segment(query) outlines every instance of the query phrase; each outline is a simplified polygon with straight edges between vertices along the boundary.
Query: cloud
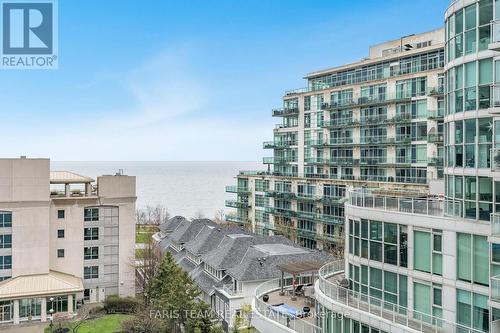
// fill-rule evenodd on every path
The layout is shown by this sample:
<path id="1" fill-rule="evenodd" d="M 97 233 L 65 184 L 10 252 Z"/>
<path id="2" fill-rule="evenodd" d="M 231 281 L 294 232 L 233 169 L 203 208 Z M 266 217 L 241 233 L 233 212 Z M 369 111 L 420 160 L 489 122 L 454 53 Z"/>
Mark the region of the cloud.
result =
<path id="1" fill-rule="evenodd" d="M 106 84 L 119 85 L 133 102 L 124 110 L 104 109 L 87 117 L 84 112 L 80 112 L 77 120 L 63 118 L 50 125 L 55 130 L 34 132 L 13 132 L 11 138 L 13 142 L 24 139 L 25 144 L 21 153 L 17 144 L 7 148 L 11 155 L 47 156 L 55 160 L 254 160 L 261 155 L 261 141 L 270 136 L 270 125 L 255 119 L 243 121 L 237 113 L 218 117 L 213 108 L 224 104 L 225 100 L 211 101 L 214 95 L 209 89 L 210 83 L 203 82 L 203 78 L 195 73 L 190 65 L 190 52 L 188 48 L 178 48 L 174 50 L 166 50 L 151 58 L 147 59 L 135 68 L 123 74 L 109 76 L 102 82 L 95 85 L 95 89 L 104 89 Z M 94 85 L 87 85 L 88 90 Z"/>

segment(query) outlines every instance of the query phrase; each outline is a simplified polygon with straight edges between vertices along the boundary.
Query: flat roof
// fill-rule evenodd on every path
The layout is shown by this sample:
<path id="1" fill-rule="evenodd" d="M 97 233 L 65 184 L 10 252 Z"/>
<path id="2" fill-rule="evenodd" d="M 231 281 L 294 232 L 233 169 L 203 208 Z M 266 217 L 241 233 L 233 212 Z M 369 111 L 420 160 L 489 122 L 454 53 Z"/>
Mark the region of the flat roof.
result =
<path id="1" fill-rule="evenodd" d="M 254 245 L 253 247 L 261 252 L 262 252 L 268 255 L 280 255 L 301 254 L 305 254 L 310 252 L 302 248 L 289 245 L 276 243 L 277 244 L 262 244 Z"/>
<path id="2" fill-rule="evenodd" d="M 94 182 L 94 179 L 84 176 L 68 171 L 50 171 L 50 183 L 55 184 L 78 183 L 89 183 Z"/>
<path id="3" fill-rule="evenodd" d="M 278 265 L 278 268 L 283 272 L 289 273 L 294 275 L 307 272 L 314 272 L 319 270 L 324 264 L 324 263 L 316 261 L 302 261 L 304 262 L 299 262 L 283 264 L 284 265 Z"/>

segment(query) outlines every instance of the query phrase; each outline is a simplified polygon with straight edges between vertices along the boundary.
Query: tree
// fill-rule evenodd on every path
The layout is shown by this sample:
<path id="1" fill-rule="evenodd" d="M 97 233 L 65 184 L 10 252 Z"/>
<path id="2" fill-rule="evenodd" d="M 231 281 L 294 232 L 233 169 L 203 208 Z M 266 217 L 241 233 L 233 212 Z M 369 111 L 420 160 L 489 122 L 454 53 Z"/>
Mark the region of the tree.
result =
<path id="1" fill-rule="evenodd" d="M 215 328 L 214 321 L 215 323 L 216 319 L 209 305 L 201 301 L 197 301 L 189 313 L 188 317 L 186 321 L 185 330 L 186 333 L 212 333 Z"/>
<path id="2" fill-rule="evenodd" d="M 194 220 L 198 219 L 202 219 L 206 217 L 205 216 L 202 210 L 200 209 L 198 209 L 195 213 L 194 217 L 193 218 Z"/>
<path id="3" fill-rule="evenodd" d="M 182 327 L 186 322 L 189 311 L 194 308 L 195 299 L 199 294 L 199 290 L 187 273 L 177 266 L 171 252 L 166 252 L 164 257 L 148 287 L 148 297 L 150 297 L 151 303 L 154 308 L 168 314 L 165 318 L 166 325 L 171 329 Z"/>
<path id="4" fill-rule="evenodd" d="M 248 332 L 251 332 L 252 327 L 251 326 L 251 322 L 252 308 L 250 304 L 244 304 L 241 309 L 239 313 L 235 317 L 234 324 L 231 331 L 235 333 L 240 333 L 242 328 L 246 328 Z"/>
<path id="5" fill-rule="evenodd" d="M 162 255 L 161 250 L 158 243 L 151 237 L 149 237 L 140 252 L 141 255 L 140 258 L 134 258 L 133 260 L 136 272 L 136 285 L 138 293 L 143 292 L 144 294 L 144 300 L 147 305 L 148 301 L 147 293 L 148 287 L 154 276 L 162 260 Z"/>
<path id="6" fill-rule="evenodd" d="M 159 318 L 151 314 L 152 310 L 147 306 L 139 311 L 133 316 L 125 321 L 122 325 L 122 329 L 126 332 L 131 333 L 162 333 L 166 331 L 166 326 L 164 322 Z"/>
<path id="7" fill-rule="evenodd" d="M 215 223 L 219 224 L 223 224 L 226 223 L 225 218 L 225 213 L 223 209 L 218 209 L 216 213 L 214 219 Z"/>

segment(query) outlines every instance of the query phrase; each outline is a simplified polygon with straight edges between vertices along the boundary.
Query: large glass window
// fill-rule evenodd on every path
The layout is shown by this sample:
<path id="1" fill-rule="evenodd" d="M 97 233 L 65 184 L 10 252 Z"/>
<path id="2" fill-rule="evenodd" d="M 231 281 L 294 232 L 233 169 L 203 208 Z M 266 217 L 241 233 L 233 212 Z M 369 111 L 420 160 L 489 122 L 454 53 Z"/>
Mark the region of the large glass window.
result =
<path id="1" fill-rule="evenodd" d="M 458 279 L 485 285 L 489 284 L 489 266 L 488 254 L 489 250 L 487 237 L 483 236 L 465 234 L 461 233 L 457 233 L 457 275 Z"/>

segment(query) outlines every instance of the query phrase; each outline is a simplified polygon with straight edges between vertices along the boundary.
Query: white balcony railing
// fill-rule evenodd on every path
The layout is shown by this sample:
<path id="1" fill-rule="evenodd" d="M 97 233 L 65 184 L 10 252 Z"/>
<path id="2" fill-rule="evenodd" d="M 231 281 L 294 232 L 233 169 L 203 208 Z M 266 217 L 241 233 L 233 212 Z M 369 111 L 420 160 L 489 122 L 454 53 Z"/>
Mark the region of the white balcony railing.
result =
<path id="1" fill-rule="evenodd" d="M 242 291 L 240 290 L 235 289 L 233 284 L 224 284 L 222 288 L 226 293 L 232 296 L 235 296 L 242 295 Z"/>
<path id="2" fill-rule="evenodd" d="M 263 295 L 277 292 L 282 289 L 281 279 L 273 279 L 260 285 L 256 288 L 254 297 L 255 303 L 255 311 L 261 315 L 273 321 L 278 325 L 281 325 L 289 328 L 298 333 L 323 333 L 321 328 L 305 320 L 297 318 L 294 318 L 272 310 L 271 305 L 266 303 L 262 299 Z M 283 288 L 293 287 L 291 285 L 283 285 Z"/>
<path id="3" fill-rule="evenodd" d="M 455 216 L 459 215 L 461 207 L 458 202 L 445 202 L 443 199 L 414 196 L 416 197 L 409 197 L 402 195 L 383 195 L 370 192 L 372 191 L 362 190 L 354 190 L 349 192 L 349 204 L 354 206 L 401 212 L 414 214 L 438 216 L 451 215 Z"/>
<path id="4" fill-rule="evenodd" d="M 344 260 L 339 260 L 324 265 L 319 271 L 319 289 L 329 298 L 334 302 L 339 303 L 343 306 L 345 306 L 369 313 L 398 325 L 402 325 L 420 332 L 445 333 L 481 333 L 481 331 L 477 330 L 424 313 L 410 309 L 361 293 L 342 287 L 331 281 L 334 276 L 344 273 Z"/>

